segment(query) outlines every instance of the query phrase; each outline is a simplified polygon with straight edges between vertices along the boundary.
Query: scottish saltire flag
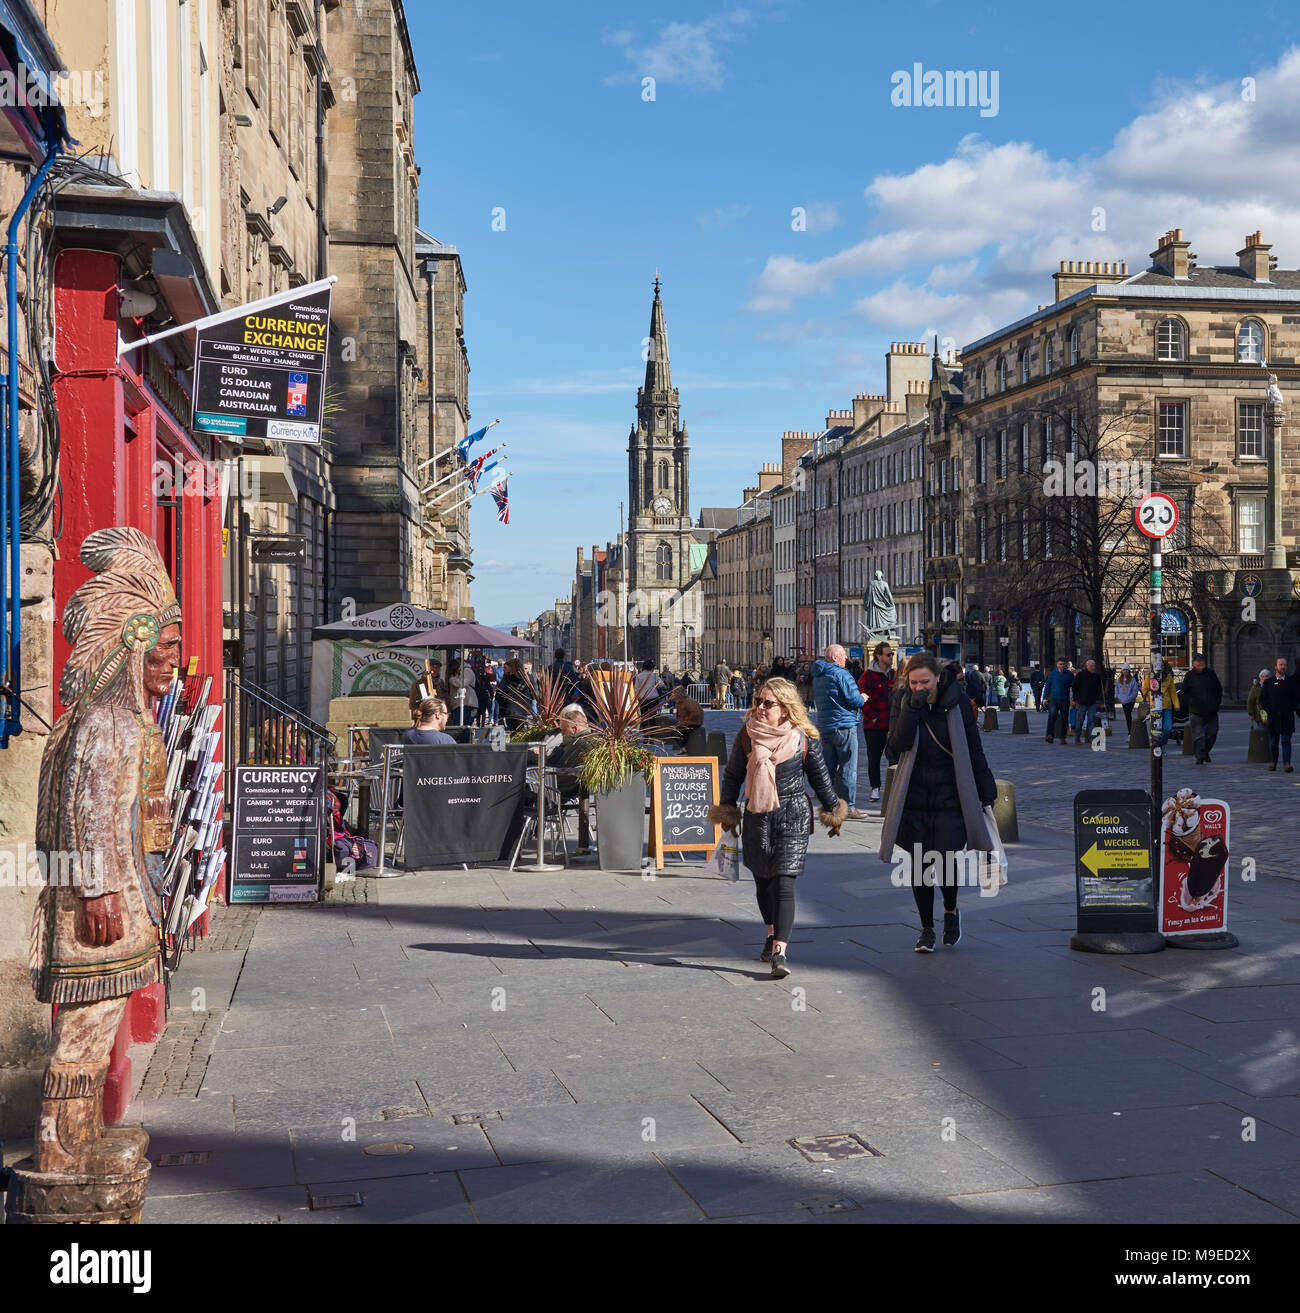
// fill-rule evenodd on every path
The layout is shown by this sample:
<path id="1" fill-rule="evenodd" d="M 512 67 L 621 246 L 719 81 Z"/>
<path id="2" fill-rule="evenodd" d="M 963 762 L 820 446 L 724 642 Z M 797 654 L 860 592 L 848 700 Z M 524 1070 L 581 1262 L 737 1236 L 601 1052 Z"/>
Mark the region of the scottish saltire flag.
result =
<path id="1" fill-rule="evenodd" d="M 477 492 L 478 484 L 483 475 L 496 467 L 501 462 L 495 459 L 489 464 L 483 465 L 484 457 L 470 465 L 466 471 L 466 476 L 471 492 Z"/>
<path id="2" fill-rule="evenodd" d="M 504 524 L 509 524 L 509 509 L 507 484 L 505 482 L 491 488 L 491 495 L 497 507 L 497 519 Z"/>
<path id="3" fill-rule="evenodd" d="M 488 425 L 468 435 L 457 444 L 457 451 L 462 460 L 468 460 L 468 452 L 471 446 L 484 437 L 491 425 Z"/>

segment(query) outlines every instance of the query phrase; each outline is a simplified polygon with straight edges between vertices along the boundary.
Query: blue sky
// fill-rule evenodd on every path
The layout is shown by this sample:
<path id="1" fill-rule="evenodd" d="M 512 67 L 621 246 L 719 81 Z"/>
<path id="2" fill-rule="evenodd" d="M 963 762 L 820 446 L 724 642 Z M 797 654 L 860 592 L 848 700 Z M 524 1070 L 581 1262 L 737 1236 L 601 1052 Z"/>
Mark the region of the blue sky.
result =
<path id="1" fill-rule="evenodd" d="M 691 440 L 693 505 L 734 505 L 760 463 L 777 459 L 783 430 L 814 430 L 856 393 L 881 391 L 888 342 L 938 336 L 960 345 L 1052 298 L 1050 273 L 1062 259 L 1123 259 L 1143 268 L 1160 232 L 1181 225 L 1203 263 L 1232 263 L 1246 233 L 1261 227 L 1283 267 L 1300 267 L 1300 51 L 1290 10 L 1184 3 L 1158 19 L 1156 6 L 1016 4 L 706 3 L 672 0 L 664 7 L 603 3 L 448 5 L 406 1 L 423 90 L 415 102 L 421 226 L 460 249 L 468 286 L 465 315 L 474 426 L 502 417 L 491 437 L 509 442 L 511 525 L 499 525 L 487 496 L 472 511 L 475 612 L 486 623 L 523 621 L 568 594 L 576 550 L 615 539 L 654 273 L 662 275 L 673 373 Z M 997 72 L 997 115 L 966 106 L 897 107 L 893 73 L 922 69 Z M 792 230 L 794 207 L 808 214 L 806 231 Z M 654 100 L 643 99 L 643 77 L 654 77 Z M 505 231 L 492 230 L 496 208 L 505 209 Z"/>

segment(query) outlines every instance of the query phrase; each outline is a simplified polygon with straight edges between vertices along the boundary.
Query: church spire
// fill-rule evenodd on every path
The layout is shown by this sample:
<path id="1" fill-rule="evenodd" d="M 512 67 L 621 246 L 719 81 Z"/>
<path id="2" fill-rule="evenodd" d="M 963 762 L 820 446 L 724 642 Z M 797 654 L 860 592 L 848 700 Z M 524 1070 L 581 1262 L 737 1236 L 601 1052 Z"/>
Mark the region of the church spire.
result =
<path id="1" fill-rule="evenodd" d="M 672 392 L 672 388 L 664 312 L 660 292 L 660 280 L 656 269 L 649 338 L 647 365 L 643 391 L 647 398 Z"/>

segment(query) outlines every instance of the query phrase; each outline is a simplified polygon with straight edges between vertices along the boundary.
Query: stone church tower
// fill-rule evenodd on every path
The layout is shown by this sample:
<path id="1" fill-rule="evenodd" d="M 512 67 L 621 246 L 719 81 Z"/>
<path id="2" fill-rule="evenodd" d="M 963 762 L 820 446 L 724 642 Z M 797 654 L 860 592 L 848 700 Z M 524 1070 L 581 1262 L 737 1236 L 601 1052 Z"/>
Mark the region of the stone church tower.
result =
<path id="1" fill-rule="evenodd" d="M 644 384 L 638 391 L 636 424 L 629 436 L 629 515 L 627 539 L 628 581 L 628 653 L 630 658 L 677 662 L 677 629 L 682 620 L 681 594 L 691 578 L 691 546 L 696 542 L 689 504 L 689 442 L 687 430 L 680 424 L 678 391 L 672 385 L 663 305 L 656 275 Z"/>

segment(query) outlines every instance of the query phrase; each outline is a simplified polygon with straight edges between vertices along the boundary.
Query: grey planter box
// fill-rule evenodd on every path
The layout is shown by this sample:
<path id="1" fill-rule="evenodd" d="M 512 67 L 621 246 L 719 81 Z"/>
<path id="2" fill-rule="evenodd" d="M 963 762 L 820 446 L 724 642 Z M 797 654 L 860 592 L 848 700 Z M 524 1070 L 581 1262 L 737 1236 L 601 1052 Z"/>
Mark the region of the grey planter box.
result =
<path id="1" fill-rule="evenodd" d="M 598 862 L 602 871 L 641 871 L 646 831 L 646 784 L 643 776 L 637 772 L 617 790 L 595 794 Z"/>

